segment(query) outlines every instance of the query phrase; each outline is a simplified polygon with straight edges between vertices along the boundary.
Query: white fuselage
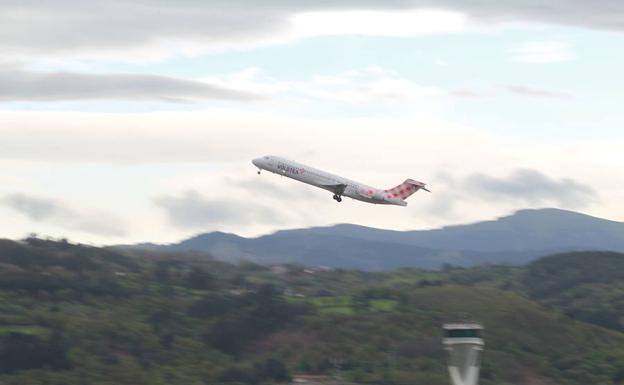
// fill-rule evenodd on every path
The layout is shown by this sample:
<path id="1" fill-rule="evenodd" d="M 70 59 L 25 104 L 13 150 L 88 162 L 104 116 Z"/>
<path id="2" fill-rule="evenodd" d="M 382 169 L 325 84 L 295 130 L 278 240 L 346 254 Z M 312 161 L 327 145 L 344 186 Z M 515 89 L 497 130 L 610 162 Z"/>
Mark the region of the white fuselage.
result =
<path id="1" fill-rule="evenodd" d="M 386 196 L 385 190 L 376 188 L 302 164 L 276 156 L 265 156 L 252 160 L 252 163 L 257 167 L 279 175 L 285 176 L 326 190 L 338 195 L 346 196 L 360 201 L 377 204 L 388 204 L 406 206 L 408 203 L 403 200 Z M 341 186 L 344 190 L 338 194 L 336 191 L 336 186 Z"/>

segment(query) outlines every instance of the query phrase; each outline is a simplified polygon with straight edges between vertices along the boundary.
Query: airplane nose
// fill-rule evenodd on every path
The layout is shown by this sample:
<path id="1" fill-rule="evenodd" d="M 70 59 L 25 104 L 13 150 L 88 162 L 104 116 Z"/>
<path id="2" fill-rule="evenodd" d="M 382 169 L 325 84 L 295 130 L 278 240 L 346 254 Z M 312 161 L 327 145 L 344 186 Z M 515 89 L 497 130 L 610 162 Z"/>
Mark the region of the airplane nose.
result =
<path id="1" fill-rule="evenodd" d="M 256 167 L 260 167 L 260 158 L 256 158 L 252 160 L 252 164 L 256 166 Z"/>

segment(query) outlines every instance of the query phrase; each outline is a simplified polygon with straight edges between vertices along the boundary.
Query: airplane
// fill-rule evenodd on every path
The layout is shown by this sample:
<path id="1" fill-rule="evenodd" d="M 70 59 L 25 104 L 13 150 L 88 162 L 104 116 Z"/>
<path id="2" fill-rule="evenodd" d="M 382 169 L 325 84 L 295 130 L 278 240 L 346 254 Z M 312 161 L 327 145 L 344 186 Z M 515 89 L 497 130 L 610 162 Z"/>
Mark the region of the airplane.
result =
<path id="1" fill-rule="evenodd" d="M 405 199 L 420 189 L 430 192 L 426 187 L 426 184 L 412 179 L 407 179 L 396 187 L 388 189 L 380 189 L 372 187 L 323 171 L 289 160 L 276 156 L 263 156 L 252 160 L 252 164 L 258 168 L 258 174 L 260 174 L 262 169 L 280 175 L 327 190 L 333 193 L 333 199 L 338 202 L 342 202 L 342 196 L 346 196 L 359 201 L 376 204 L 383 204 L 403 206 L 407 206 Z"/>

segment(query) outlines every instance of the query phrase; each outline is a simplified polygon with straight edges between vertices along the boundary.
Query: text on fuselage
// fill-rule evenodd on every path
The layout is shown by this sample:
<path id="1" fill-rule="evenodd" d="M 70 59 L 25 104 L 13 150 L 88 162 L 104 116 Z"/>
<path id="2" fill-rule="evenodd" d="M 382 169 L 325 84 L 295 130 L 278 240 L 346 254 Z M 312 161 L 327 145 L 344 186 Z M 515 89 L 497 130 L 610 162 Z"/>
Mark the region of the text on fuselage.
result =
<path id="1" fill-rule="evenodd" d="M 302 174 L 304 170 L 303 168 L 296 168 L 292 166 L 282 163 L 278 163 L 277 168 L 282 171 L 287 173 L 296 174 Z"/>

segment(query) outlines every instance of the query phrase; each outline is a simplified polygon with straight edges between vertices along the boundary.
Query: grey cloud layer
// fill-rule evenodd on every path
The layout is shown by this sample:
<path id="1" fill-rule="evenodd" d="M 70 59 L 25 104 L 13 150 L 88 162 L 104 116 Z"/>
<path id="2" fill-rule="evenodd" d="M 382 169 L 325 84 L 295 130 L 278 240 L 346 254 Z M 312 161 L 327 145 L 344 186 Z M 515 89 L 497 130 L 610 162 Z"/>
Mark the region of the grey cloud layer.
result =
<path id="1" fill-rule="evenodd" d="M 510 199 L 533 204 L 538 204 L 548 202 L 555 202 L 562 206 L 572 208 L 582 208 L 597 200 L 597 193 L 590 187 L 582 184 L 570 178 L 554 179 L 536 170 L 524 169 L 518 169 L 506 178 L 498 178 L 482 174 L 474 174 L 465 179 L 463 183 L 468 190 L 486 199 Z"/>
<path id="2" fill-rule="evenodd" d="M 554 179 L 536 170 L 528 169 L 519 169 L 514 171 L 508 177 L 495 177 L 481 173 L 476 173 L 460 179 L 456 179 L 447 174 L 438 175 L 437 181 L 447 187 L 447 191 L 435 195 L 428 209 L 430 213 L 445 217 L 452 216 L 458 204 L 469 202 L 480 201 L 489 202 L 493 204 L 508 203 L 518 203 L 520 207 L 546 205 L 556 205 L 562 208 L 575 209 L 584 208 L 600 200 L 597 192 L 590 187 L 570 178 Z"/>
<path id="3" fill-rule="evenodd" d="M 240 0 L 222 0 L 210 1 L 190 0 L 184 1 L 146 0 L 64 0 L 49 2 L 34 0 L 9 0 L 3 2 L 0 17 L 0 51 L 19 53 L 63 52 L 72 53 L 83 51 L 114 50 L 140 47 L 166 42 L 190 41 L 205 45 L 265 40 L 290 28 L 290 17 L 295 14 L 308 11 L 377 9 L 390 10 L 428 8 L 460 11 L 481 22 L 530 21 L 554 23 L 593 28 L 619 30 L 624 29 L 624 2 L 617 0 L 577 0 L 559 1 L 525 0 L 488 1 L 483 0 L 403 0 L 375 1 L 371 0 L 315 1 L 271 0 L 261 2 Z"/>
<path id="4" fill-rule="evenodd" d="M 116 100 L 146 100 L 189 101 L 203 99 L 242 100 L 240 101 L 259 99 L 258 95 L 225 88 L 200 82 L 161 76 L 125 74 L 98 74 L 58 73 L 42 73 L 18 70 L 4 70 L 0 69 L 0 101 L 49 101 L 103 99 Z"/>
<path id="5" fill-rule="evenodd" d="M 67 229 L 81 231 L 91 234 L 105 236 L 121 236 L 125 235 L 124 225 L 120 219 L 107 213 L 98 212 L 96 213 L 81 213 L 62 203 L 49 199 L 32 196 L 20 193 L 14 193 L 6 196 L 0 200 L 0 203 L 5 205 L 15 210 L 36 222 L 44 222 Z"/>
<path id="6" fill-rule="evenodd" d="M 248 204 L 241 200 L 236 201 L 220 199 L 210 199 L 193 190 L 188 190 L 181 196 L 174 196 L 166 195 L 155 198 L 154 203 L 164 210 L 169 221 L 173 224 L 182 228 L 199 229 L 211 228 L 217 225 L 237 224 L 243 226 L 255 223 L 281 223 L 283 219 L 279 213 L 272 209 L 258 205 Z"/>

